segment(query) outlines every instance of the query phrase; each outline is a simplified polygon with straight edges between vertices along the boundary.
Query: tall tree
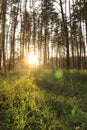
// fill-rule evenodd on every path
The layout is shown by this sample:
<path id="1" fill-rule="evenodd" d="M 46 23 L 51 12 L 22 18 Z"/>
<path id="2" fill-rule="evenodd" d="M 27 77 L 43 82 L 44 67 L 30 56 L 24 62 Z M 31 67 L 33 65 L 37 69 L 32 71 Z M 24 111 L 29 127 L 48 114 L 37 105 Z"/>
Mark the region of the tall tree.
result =
<path id="1" fill-rule="evenodd" d="M 67 69 L 71 68 L 70 67 L 69 54 L 69 45 L 68 32 L 67 22 L 65 18 L 63 8 L 62 2 L 63 1 L 59 0 L 60 1 L 60 5 L 62 18 L 64 28 L 64 32 L 65 40 L 66 48 L 67 62 Z"/>
<path id="2" fill-rule="evenodd" d="M 2 46 L 1 44 L 2 48 L 1 46 L 2 55 L 0 53 L 1 56 L 0 57 L 2 57 L 1 60 L 2 62 L 3 60 L 2 64 L 3 62 L 3 68 L 5 69 L 6 62 L 5 59 L 5 32 L 6 20 L 6 16 L 7 4 L 7 0 L 3 0 L 2 3 L 2 9 L 1 13 L 2 17 Z"/>
<path id="3" fill-rule="evenodd" d="M 18 2 L 17 0 L 12 3 L 12 8 L 10 13 L 12 14 L 10 14 L 11 18 L 11 32 L 12 30 L 11 35 L 11 42 L 10 40 L 11 44 L 10 42 L 11 46 L 10 53 L 10 58 L 9 69 L 12 67 L 10 66 L 14 67 L 15 61 L 15 48 L 16 36 L 15 38 L 16 34 L 16 29 L 18 21 L 17 20 L 19 9 L 19 0 Z M 17 4 L 17 8 L 16 5 L 15 4 Z"/>

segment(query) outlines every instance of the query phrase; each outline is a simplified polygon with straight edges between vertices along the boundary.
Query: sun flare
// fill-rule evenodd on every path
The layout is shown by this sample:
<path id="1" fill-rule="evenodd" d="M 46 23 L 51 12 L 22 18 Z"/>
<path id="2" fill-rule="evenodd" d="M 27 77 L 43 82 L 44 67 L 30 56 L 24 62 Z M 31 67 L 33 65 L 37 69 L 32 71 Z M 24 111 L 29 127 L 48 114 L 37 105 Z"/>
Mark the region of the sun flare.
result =
<path id="1" fill-rule="evenodd" d="M 38 65 L 38 56 L 32 53 L 31 52 L 28 56 L 28 61 L 30 64 L 34 64 Z"/>

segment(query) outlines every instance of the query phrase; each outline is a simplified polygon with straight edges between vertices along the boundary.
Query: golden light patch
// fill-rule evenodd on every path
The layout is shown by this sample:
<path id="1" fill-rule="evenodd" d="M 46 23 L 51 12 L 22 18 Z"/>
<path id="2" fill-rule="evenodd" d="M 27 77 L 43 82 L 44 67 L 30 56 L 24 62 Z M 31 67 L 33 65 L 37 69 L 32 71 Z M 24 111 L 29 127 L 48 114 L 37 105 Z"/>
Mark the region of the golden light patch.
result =
<path id="1" fill-rule="evenodd" d="M 30 64 L 34 64 L 38 65 L 38 56 L 33 54 L 34 53 L 31 53 L 28 55 L 28 59 L 27 59 Z"/>

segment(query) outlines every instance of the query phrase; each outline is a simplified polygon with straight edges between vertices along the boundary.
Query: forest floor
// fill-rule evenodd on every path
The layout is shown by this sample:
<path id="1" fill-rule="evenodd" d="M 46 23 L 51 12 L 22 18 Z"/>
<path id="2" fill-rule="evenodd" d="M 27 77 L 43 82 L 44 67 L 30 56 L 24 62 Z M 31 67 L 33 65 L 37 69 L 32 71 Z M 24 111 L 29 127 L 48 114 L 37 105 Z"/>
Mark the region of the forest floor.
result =
<path id="1" fill-rule="evenodd" d="M 87 69 L 86 71 L 80 70 L 82 71 L 73 70 L 69 71 L 61 70 L 50 70 L 46 69 L 42 71 L 38 70 L 34 72 L 15 72 L 5 73 L 7 74 L 0 73 L 0 130 L 87 130 Z"/>

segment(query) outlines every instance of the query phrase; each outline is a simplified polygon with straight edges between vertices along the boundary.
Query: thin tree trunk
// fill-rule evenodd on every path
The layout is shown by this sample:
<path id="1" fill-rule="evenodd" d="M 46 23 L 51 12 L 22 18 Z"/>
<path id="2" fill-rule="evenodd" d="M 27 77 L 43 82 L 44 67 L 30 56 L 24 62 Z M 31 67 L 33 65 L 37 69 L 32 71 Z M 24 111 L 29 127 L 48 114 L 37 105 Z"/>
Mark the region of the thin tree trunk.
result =
<path id="1" fill-rule="evenodd" d="M 5 69 L 6 64 L 5 61 L 6 63 L 5 58 L 5 31 L 6 17 L 6 12 L 7 4 L 7 0 L 3 0 L 2 5 L 2 47 L 3 61 L 3 68 Z"/>
<path id="2" fill-rule="evenodd" d="M 84 0 L 84 16 L 85 20 L 86 32 L 86 48 L 87 46 L 87 0 Z"/>
<path id="3" fill-rule="evenodd" d="M 67 69 L 71 68 L 70 67 L 69 56 L 69 46 L 68 35 L 68 31 L 67 24 L 65 19 L 62 5 L 62 1 L 60 0 L 60 4 L 61 12 L 63 23 L 64 29 L 65 39 L 66 49 L 67 61 Z"/>

